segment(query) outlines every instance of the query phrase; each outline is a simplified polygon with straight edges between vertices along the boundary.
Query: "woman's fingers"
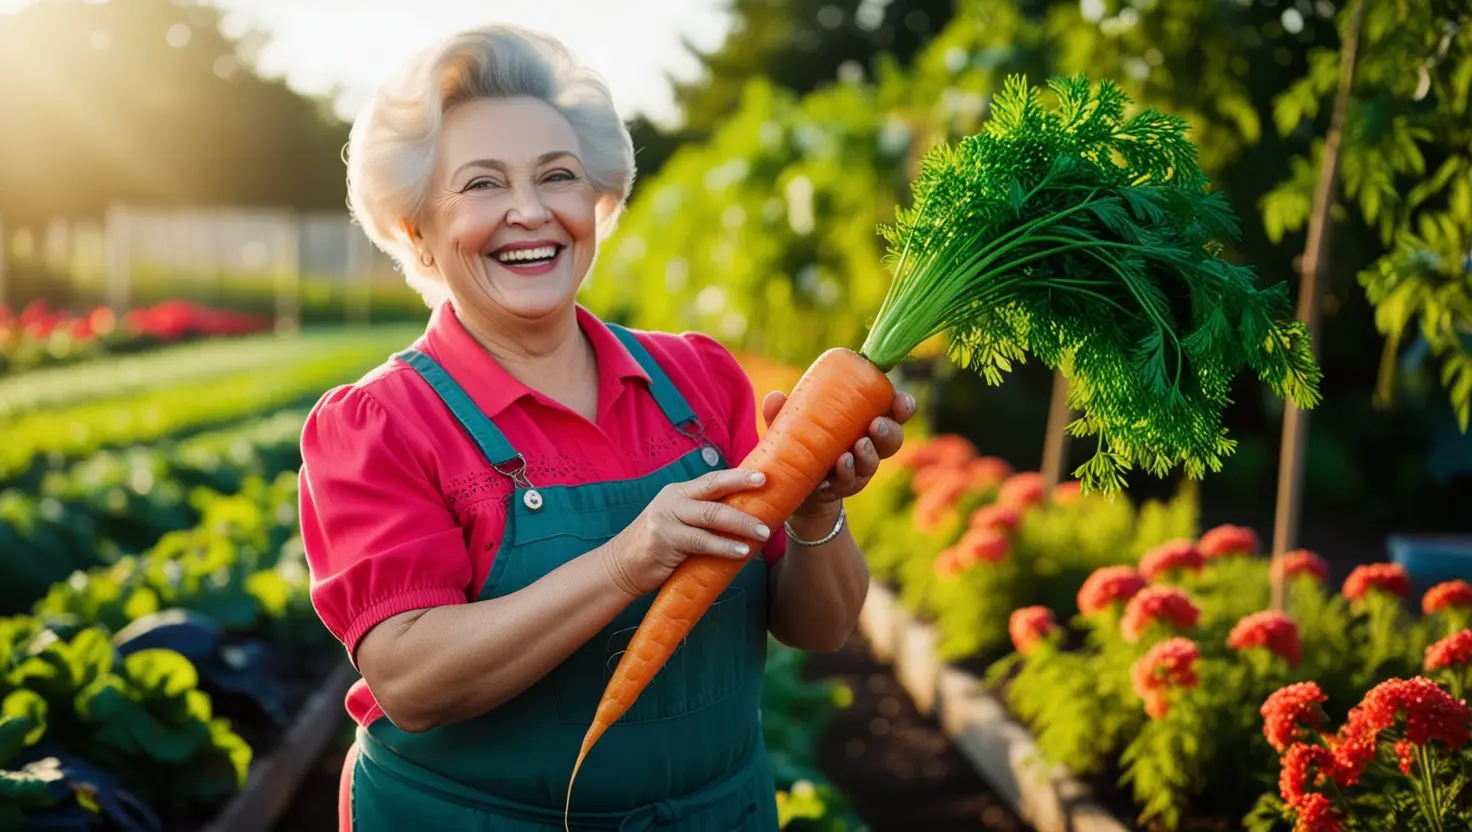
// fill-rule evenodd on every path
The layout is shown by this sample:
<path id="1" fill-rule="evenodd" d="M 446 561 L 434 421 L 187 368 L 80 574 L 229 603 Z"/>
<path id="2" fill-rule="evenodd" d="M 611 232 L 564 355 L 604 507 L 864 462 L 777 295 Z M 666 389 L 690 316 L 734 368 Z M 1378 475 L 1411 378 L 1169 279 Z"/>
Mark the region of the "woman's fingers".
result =
<path id="1" fill-rule="evenodd" d="M 717 500 L 736 492 L 755 488 L 765 483 L 765 476 L 762 472 L 751 469 L 736 468 L 714 471 L 675 486 L 678 496 L 691 500 Z"/>

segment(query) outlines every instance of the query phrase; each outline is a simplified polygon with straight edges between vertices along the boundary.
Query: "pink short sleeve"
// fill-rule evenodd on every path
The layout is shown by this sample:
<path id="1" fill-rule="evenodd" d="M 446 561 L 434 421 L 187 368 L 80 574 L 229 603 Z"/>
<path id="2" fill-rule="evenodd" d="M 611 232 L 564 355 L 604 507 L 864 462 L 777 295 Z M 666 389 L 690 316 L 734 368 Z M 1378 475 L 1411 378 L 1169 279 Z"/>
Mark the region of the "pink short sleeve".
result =
<path id="1" fill-rule="evenodd" d="M 694 345 L 713 385 L 721 392 L 719 401 L 727 406 L 722 416 L 726 422 L 730 438 L 727 447 L 721 449 L 732 467 L 737 467 L 756 446 L 759 440 L 757 428 L 760 415 L 752 382 L 733 355 L 715 339 L 699 333 L 688 333 L 684 336 Z M 786 552 L 786 535 L 778 528 L 762 549 L 769 565 L 779 559 Z"/>
<path id="2" fill-rule="evenodd" d="M 311 598 L 319 617 L 355 660 L 358 643 L 371 628 L 390 617 L 416 609 L 467 602 L 473 566 L 461 529 L 423 460 L 429 458 L 368 392 L 354 387 L 340 387 L 325 395 L 306 420 L 301 440 L 300 509 L 304 548 L 311 574 Z"/>

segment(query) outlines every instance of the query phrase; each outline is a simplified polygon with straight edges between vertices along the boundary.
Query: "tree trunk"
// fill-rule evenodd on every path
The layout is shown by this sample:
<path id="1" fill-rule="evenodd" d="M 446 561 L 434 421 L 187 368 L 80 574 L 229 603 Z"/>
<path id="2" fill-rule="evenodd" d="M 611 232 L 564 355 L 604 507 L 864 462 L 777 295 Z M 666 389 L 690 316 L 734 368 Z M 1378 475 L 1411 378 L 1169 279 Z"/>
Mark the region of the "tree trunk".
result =
<path id="1" fill-rule="evenodd" d="M 1307 325 L 1317 352 L 1321 305 L 1328 274 L 1331 231 L 1331 211 L 1338 187 L 1340 147 L 1353 79 L 1363 14 L 1363 0 L 1354 0 L 1342 46 L 1338 89 L 1321 157 L 1301 269 L 1302 274 L 1297 314 Z M 1308 416 L 1290 400 L 1285 403 L 1272 556 L 1275 564 L 1284 553 L 1297 546 L 1308 422 Z M 1272 583 L 1272 607 L 1281 611 L 1285 604 L 1283 583 L 1275 568 Z"/>

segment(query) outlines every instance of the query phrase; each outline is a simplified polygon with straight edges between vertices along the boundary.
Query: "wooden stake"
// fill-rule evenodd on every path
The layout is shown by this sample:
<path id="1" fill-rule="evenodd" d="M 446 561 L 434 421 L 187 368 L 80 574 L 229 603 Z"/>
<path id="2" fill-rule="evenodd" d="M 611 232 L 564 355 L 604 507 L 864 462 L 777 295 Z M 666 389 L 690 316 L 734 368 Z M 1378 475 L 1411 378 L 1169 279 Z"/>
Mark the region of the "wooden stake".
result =
<path id="1" fill-rule="evenodd" d="M 1317 353 L 1322 299 L 1327 281 L 1332 227 L 1331 212 L 1338 186 L 1340 148 L 1354 73 L 1363 12 L 1363 0 L 1354 0 L 1342 50 L 1337 93 L 1322 153 L 1301 268 L 1302 276 L 1297 313 L 1307 326 Z M 1276 567 L 1283 554 L 1296 546 L 1299 529 L 1303 473 L 1309 417 L 1290 400 L 1285 402 L 1273 544 L 1272 608 L 1279 611 L 1285 608 L 1284 587 Z"/>
<path id="2" fill-rule="evenodd" d="M 1068 381 L 1061 372 L 1055 370 L 1048 418 L 1045 430 L 1045 441 L 1040 469 L 1044 482 L 1045 491 L 1050 492 L 1064 479 L 1068 456 L 1069 437 L 1065 429 L 1072 416 L 1072 412 L 1067 405 Z"/>

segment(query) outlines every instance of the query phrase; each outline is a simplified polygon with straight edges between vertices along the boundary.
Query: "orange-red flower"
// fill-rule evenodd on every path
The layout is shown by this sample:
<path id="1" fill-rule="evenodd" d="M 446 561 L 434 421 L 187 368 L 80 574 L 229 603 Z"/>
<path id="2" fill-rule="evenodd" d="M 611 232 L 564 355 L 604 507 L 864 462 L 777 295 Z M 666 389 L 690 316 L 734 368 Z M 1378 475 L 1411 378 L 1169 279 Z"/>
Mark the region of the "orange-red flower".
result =
<path id="1" fill-rule="evenodd" d="M 1152 718 L 1159 719 L 1167 715 L 1169 708 L 1167 696 L 1171 690 L 1179 688 L 1194 688 L 1199 680 L 1194 667 L 1200 656 L 1199 649 L 1193 641 L 1179 636 L 1159 642 L 1131 666 L 1132 689 L 1144 701 L 1147 714 Z"/>
<path id="2" fill-rule="evenodd" d="M 1177 571 L 1199 571 L 1205 565 L 1205 560 L 1194 543 L 1186 539 L 1175 539 L 1163 542 L 1144 554 L 1141 558 L 1139 568 L 1141 575 L 1148 581 L 1155 581 Z"/>
<path id="3" fill-rule="evenodd" d="M 1291 665 L 1296 665 L 1301 659 L 1302 647 L 1298 626 L 1291 618 L 1279 612 L 1268 610 L 1247 615 L 1238 621 L 1228 636 L 1228 646 L 1233 649 L 1242 650 L 1254 647 L 1262 647 L 1283 658 Z"/>
<path id="4" fill-rule="evenodd" d="M 1084 582 L 1077 595 L 1077 606 L 1081 613 L 1090 614 L 1106 609 L 1112 604 L 1127 602 L 1148 584 L 1135 568 L 1127 565 L 1105 566 L 1095 570 Z"/>
<path id="5" fill-rule="evenodd" d="M 998 563 L 1006 556 L 1010 549 L 1010 542 L 1004 534 L 995 530 L 987 529 L 973 529 L 968 531 L 956 545 L 963 568 L 983 562 Z"/>
<path id="6" fill-rule="evenodd" d="M 1081 496 L 1081 483 L 1077 481 L 1066 481 L 1060 483 L 1053 488 L 1050 497 L 1055 504 L 1062 505 L 1071 505 L 1077 502 Z"/>
<path id="7" fill-rule="evenodd" d="M 1006 479 L 1000 486 L 996 502 L 1000 504 L 1009 506 L 1020 512 L 1024 511 L 1042 501 L 1044 494 L 1043 478 L 1039 472 L 1018 472 Z"/>
<path id="8" fill-rule="evenodd" d="M 1285 553 L 1271 564 L 1270 573 L 1274 579 L 1284 581 L 1289 580 L 1299 575 L 1309 575 L 1320 581 L 1326 580 L 1328 576 L 1328 564 L 1315 553 L 1305 549 L 1299 549 Z"/>
<path id="9" fill-rule="evenodd" d="M 994 503 L 982 507 L 973 512 L 968 523 L 969 529 L 990 529 L 998 531 L 1010 532 L 1016 529 L 1020 522 L 1020 513 L 1012 507 Z"/>
<path id="10" fill-rule="evenodd" d="M 959 575 L 966 568 L 961 560 L 959 550 L 955 547 L 949 547 L 939 552 L 933 564 L 934 574 L 938 577 L 944 579 L 952 578 Z"/>
<path id="11" fill-rule="evenodd" d="M 1410 582 L 1407 574 L 1402 566 L 1392 563 L 1374 563 L 1357 566 L 1345 580 L 1342 590 L 1343 595 L 1352 600 L 1362 599 L 1373 589 L 1403 598 L 1410 594 Z"/>
<path id="12" fill-rule="evenodd" d="M 1052 610 L 1044 606 L 1030 606 L 1014 610 L 1009 617 L 1009 636 L 1018 653 L 1026 654 L 1038 642 L 1056 630 L 1057 626 Z"/>
<path id="13" fill-rule="evenodd" d="M 1450 608 L 1472 608 L 1472 584 L 1459 579 L 1440 583 L 1432 587 L 1423 595 L 1422 604 L 1423 613 L 1428 616 Z"/>
<path id="14" fill-rule="evenodd" d="M 1196 625 L 1200 617 L 1200 611 L 1185 592 L 1178 588 L 1167 586 L 1147 586 L 1131 597 L 1127 604 L 1121 624 L 1121 630 L 1125 639 L 1131 642 L 1138 641 L 1151 624 L 1158 622 L 1165 623 L 1177 630 L 1188 630 Z"/>
<path id="15" fill-rule="evenodd" d="M 1209 559 L 1237 555 L 1253 555 L 1259 550 L 1259 541 L 1255 532 L 1247 527 L 1223 523 L 1202 535 L 1198 543 L 1198 549 L 1205 558 Z"/>
<path id="16" fill-rule="evenodd" d="M 912 449 L 902 457 L 904 463 L 914 469 L 922 469 L 932 465 L 941 465 L 958 466 L 963 465 L 977 455 L 977 450 L 971 442 L 959 434 L 940 434 L 925 442 L 907 446 Z"/>
<path id="17" fill-rule="evenodd" d="M 1305 739 L 1323 727 L 1325 717 L 1321 706 L 1327 701 L 1327 697 L 1316 682 L 1306 681 L 1284 686 L 1270 694 L 1259 710 L 1264 720 L 1264 736 L 1273 748 L 1281 753 L 1290 745 Z"/>
<path id="18" fill-rule="evenodd" d="M 1429 672 L 1445 668 L 1463 669 L 1472 663 L 1472 629 L 1464 629 L 1445 637 L 1427 647 L 1425 651 L 1424 669 Z"/>
<path id="19" fill-rule="evenodd" d="M 1423 676 L 1415 676 L 1408 679 L 1393 678 L 1379 684 L 1366 693 L 1359 705 L 1352 708 L 1334 743 L 1334 753 L 1341 772 L 1340 781 L 1348 786 L 1356 782 L 1373 756 L 1381 733 L 1398 725 L 1403 725 L 1404 739 L 1416 746 L 1425 746 L 1434 741 L 1444 744 L 1449 751 L 1456 751 L 1468 742 L 1472 711 L 1465 702 L 1455 699 L 1431 680 Z"/>
<path id="20" fill-rule="evenodd" d="M 1313 797 L 1324 798 L 1323 794 L 1315 790 L 1326 786 L 1335 776 L 1336 762 L 1333 754 L 1324 746 L 1295 743 L 1283 753 L 1280 762 L 1279 788 L 1282 799 L 1292 808 L 1300 813 L 1300 823 L 1305 809 L 1315 813 L 1323 811 L 1310 804 L 1320 804 Z"/>
<path id="21" fill-rule="evenodd" d="M 1328 797 L 1320 793 L 1309 793 L 1293 808 L 1297 815 L 1297 821 L 1293 832 L 1342 832 L 1343 828 L 1342 818 Z"/>
<path id="22" fill-rule="evenodd" d="M 995 456 L 983 456 L 972 459 L 966 463 L 965 470 L 973 488 L 989 488 L 998 486 L 1013 474 L 1013 468 L 1006 460 Z"/>

